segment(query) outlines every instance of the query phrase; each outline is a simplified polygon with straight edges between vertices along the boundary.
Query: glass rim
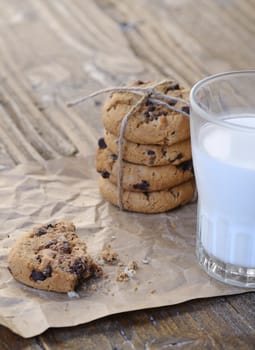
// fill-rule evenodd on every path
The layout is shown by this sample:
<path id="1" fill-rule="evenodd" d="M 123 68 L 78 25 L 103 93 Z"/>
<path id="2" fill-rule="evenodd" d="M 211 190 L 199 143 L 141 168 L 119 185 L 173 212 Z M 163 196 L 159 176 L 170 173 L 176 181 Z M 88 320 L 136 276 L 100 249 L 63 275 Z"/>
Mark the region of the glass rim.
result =
<path id="1" fill-rule="evenodd" d="M 220 125 L 220 126 L 237 130 L 242 131 L 255 132 L 255 127 L 248 126 L 237 124 L 232 123 L 227 121 L 223 119 L 217 119 L 208 113 L 202 108 L 198 104 L 195 97 L 195 93 L 205 84 L 208 82 L 219 79 L 222 77 L 226 76 L 251 75 L 255 75 L 255 69 L 251 69 L 247 70 L 240 70 L 228 71 L 215 74 L 206 77 L 196 82 L 191 89 L 190 94 L 190 104 L 191 108 L 195 111 L 204 119 L 214 124 Z M 255 110 L 254 115 L 255 117 Z"/>

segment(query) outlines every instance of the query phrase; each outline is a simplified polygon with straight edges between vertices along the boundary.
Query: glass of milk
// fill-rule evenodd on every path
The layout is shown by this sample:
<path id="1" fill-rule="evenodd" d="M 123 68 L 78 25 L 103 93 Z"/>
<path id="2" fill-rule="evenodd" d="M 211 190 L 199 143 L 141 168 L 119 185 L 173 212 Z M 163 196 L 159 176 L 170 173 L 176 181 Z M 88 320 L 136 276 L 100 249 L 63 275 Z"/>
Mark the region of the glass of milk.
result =
<path id="1" fill-rule="evenodd" d="M 200 264 L 210 275 L 223 282 L 243 287 L 255 288 L 255 70 L 253 71 L 244 71 L 230 72 L 214 75 L 200 81 L 192 88 L 190 96 L 191 112 L 190 124 L 191 128 L 191 138 L 193 161 L 198 193 L 197 246 L 197 256 Z"/>

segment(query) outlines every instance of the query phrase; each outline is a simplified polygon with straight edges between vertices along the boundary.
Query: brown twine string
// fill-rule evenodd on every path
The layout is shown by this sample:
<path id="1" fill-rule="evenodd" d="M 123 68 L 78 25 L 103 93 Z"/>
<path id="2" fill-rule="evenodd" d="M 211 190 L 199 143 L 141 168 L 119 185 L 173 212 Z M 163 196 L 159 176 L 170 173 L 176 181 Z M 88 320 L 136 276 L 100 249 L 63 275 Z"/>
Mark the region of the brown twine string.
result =
<path id="1" fill-rule="evenodd" d="M 165 83 L 169 83 L 169 80 L 164 80 L 149 87 L 114 87 L 102 89 L 83 97 L 77 99 L 66 104 L 69 107 L 71 107 L 86 101 L 101 94 L 110 92 L 121 93 L 130 92 L 142 97 L 130 108 L 130 109 L 126 114 L 123 119 L 121 123 L 118 141 L 118 158 L 117 162 L 118 167 L 117 180 L 117 187 L 118 205 L 120 210 L 124 210 L 123 205 L 122 197 L 123 165 L 123 152 L 125 140 L 124 136 L 127 124 L 130 118 L 139 107 L 146 101 L 148 101 L 154 104 L 160 105 L 165 107 L 172 111 L 177 112 L 189 118 L 189 114 L 184 111 L 177 108 L 167 103 L 167 101 L 171 102 L 175 101 L 180 102 L 186 106 L 189 106 L 189 103 L 185 100 L 181 98 L 157 92 L 155 88 Z"/>
<path id="2" fill-rule="evenodd" d="M 79 98 L 76 100 L 68 102 L 67 105 L 69 107 L 79 104 L 99 95 L 104 93 L 115 92 L 125 93 L 126 92 L 131 92 L 142 96 L 146 94 L 156 98 L 155 99 L 160 101 L 160 99 L 171 101 L 175 100 L 176 102 L 180 102 L 186 105 L 190 104 L 185 100 L 177 97 L 164 94 L 155 91 L 154 89 L 168 81 L 163 81 L 161 82 L 156 84 L 151 87 L 113 87 L 100 90 L 97 91 L 86 96 Z M 166 103 L 166 107 L 170 109 L 175 110 L 172 106 Z M 185 114 L 186 116 L 190 116 L 182 112 L 181 110 L 180 112 L 181 114 Z"/>
<path id="3" fill-rule="evenodd" d="M 118 160 L 117 158 L 118 165 L 117 170 L 118 168 L 117 180 L 118 200 L 118 204 L 120 209 L 123 210 L 123 205 L 122 196 L 123 190 L 122 192 L 123 171 L 123 152 L 125 140 L 124 136 L 126 128 L 128 121 L 130 118 L 134 113 L 139 106 L 141 106 L 148 97 L 148 95 L 143 95 L 138 101 L 129 111 L 125 116 L 122 121 L 121 123 L 118 141 Z"/>

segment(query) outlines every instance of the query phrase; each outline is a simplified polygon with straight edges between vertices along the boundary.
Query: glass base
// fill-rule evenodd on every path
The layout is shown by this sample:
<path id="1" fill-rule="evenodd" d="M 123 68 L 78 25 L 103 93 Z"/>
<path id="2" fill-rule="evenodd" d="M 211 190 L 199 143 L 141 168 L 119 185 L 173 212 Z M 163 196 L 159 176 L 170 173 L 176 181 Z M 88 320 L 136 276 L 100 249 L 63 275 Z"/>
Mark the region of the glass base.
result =
<path id="1" fill-rule="evenodd" d="M 196 254 L 197 252 L 197 257 L 199 262 L 202 267 L 209 275 L 222 282 L 232 285 L 240 287 L 252 289 L 255 288 L 255 268 L 251 268 L 241 267 L 226 263 L 214 257 L 209 255 L 201 244 L 198 244 Z"/>

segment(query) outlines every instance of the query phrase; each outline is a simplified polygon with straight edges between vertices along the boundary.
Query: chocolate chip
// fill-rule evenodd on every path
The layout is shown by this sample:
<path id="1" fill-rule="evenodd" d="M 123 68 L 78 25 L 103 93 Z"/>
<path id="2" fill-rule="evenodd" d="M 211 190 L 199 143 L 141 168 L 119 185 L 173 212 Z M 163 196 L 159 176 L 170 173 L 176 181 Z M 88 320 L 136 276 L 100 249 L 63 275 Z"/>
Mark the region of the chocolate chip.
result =
<path id="1" fill-rule="evenodd" d="M 154 164 L 156 158 L 156 154 L 155 151 L 151 150 L 147 150 L 147 154 L 149 157 L 149 164 L 152 165 Z"/>
<path id="2" fill-rule="evenodd" d="M 54 225 L 50 223 L 51 224 L 46 225 L 46 229 L 53 228 L 55 228 L 55 225 Z"/>
<path id="3" fill-rule="evenodd" d="M 46 278 L 51 277 L 52 273 L 52 268 L 50 264 L 48 264 L 45 269 L 43 273 Z"/>
<path id="4" fill-rule="evenodd" d="M 72 266 L 70 266 L 70 272 L 73 273 L 74 273 L 79 276 L 83 276 L 82 275 L 86 269 L 86 260 L 79 257 L 80 258 L 77 258 L 74 262 Z"/>
<path id="5" fill-rule="evenodd" d="M 150 111 L 149 107 L 148 110 L 144 112 L 144 114 L 146 117 L 146 122 L 157 120 L 158 118 L 159 117 L 163 115 L 165 116 L 169 113 L 167 111 L 163 110 L 156 110 L 154 106 L 151 106 L 152 109 L 153 107 L 153 111 Z"/>
<path id="6" fill-rule="evenodd" d="M 143 192 L 143 193 L 146 197 L 147 200 L 149 200 L 149 197 L 150 193 L 148 192 Z"/>
<path id="7" fill-rule="evenodd" d="M 188 106 L 183 106 L 181 109 L 182 111 L 188 114 L 190 114 L 190 107 Z"/>
<path id="8" fill-rule="evenodd" d="M 107 171 L 103 171 L 101 174 L 103 178 L 109 178 L 110 177 L 110 173 Z"/>
<path id="9" fill-rule="evenodd" d="M 112 154 L 111 155 L 111 159 L 115 161 L 116 161 L 118 157 L 116 156 L 118 155 Z"/>
<path id="10" fill-rule="evenodd" d="M 189 161 L 186 161 L 178 165 L 177 167 L 185 172 L 186 171 L 192 171 L 193 173 L 193 167 L 192 160 L 187 160 Z"/>
<path id="11" fill-rule="evenodd" d="M 56 242 L 53 241 L 45 245 L 45 249 L 53 248 L 54 249 L 56 245 Z"/>
<path id="12" fill-rule="evenodd" d="M 172 130 L 171 135 L 175 135 L 175 133 L 177 132 L 173 131 Z"/>
<path id="13" fill-rule="evenodd" d="M 43 272 L 36 270 L 32 270 L 32 272 L 30 278 L 34 280 L 35 282 L 38 281 L 43 281 L 47 278 L 44 274 Z"/>
<path id="14" fill-rule="evenodd" d="M 39 228 L 35 233 L 36 236 L 40 236 L 46 234 L 47 233 L 47 229 L 43 228 Z"/>
<path id="15" fill-rule="evenodd" d="M 141 80 L 138 80 L 134 82 L 134 85 L 143 85 L 145 82 Z"/>
<path id="16" fill-rule="evenodd" d="M 152 112 L 155 111 L 156 107 L 152 105 L 150 105 L 147 110 L 148 112 Z"/>
<path id="17" fill-rule="evenodd" d="M 153 114 L 151 113 L 150 112 L 148 117 L 147 115 L 145 122 L 148 123 L 152 121 L 158 120 L 159 117 L 165 113 L 161 112 L 157 112 L 159 113 L 154 112 Z"/>
<path id="18" fill-rule="evenodd" d="M 169 113 L 166 111 L 161 111 L 163 110 L 159 111 L 156 113 L 154 113 L 153 117 L 154 115 L 154 119 L 158 119 L 158 117 L 163 116 L 161 115 L 165 116 Z"/>
<path id="19" fill-rule="evenodd" d="M 164 148 L 163 147 L 161 151 L 163 156 L 166 156 L 167 152 L 168 151 Z"/>
<path id="20" fill-rule="evenodd" d="M 168 86 L 165 92 L 166 94 L 168 91 L 179 90 L 180 88 L 180 87 L 178 83 L 173 83 L 172 85 Z"/>
<path id="21" fill-rule="evenodd" d="M 41 263 L 42 259 L 41 261 L 41 255 L 37 255 L 36 258 L 36 260 L 39 262 L 37 263 Z"/>
<path id="22" fill-rule="evenodd" d="M 182 153 L 178 153 L 176 157 L 170 160 L 172 162 L 177 161 L 175 160 L 179 160 L 183 158 L 183 154 Z"/>
<path id="23" fill-rule="evenodd" d="M 153 104 L 148 98 L 145 103 L 145 106 L 148 106 Z"/>
<path id="24" fill-rule="evenodd" d="M 105 149 L 107 146 L 105 142 L 104 138 L 100 138 L 98 141 L 98 147 L 101 149 Z"/>
<path id="25" fill-rule="evenodd" d="M 135 189 L 145 190 L 149 188 L 150 184 L 145 180 L 142 180 L 141 183 L 134 184 L 133 187 Z"/>
<path id="26" fill-rule="evenodd" d="M 46 278 L 51 277 L 52 273 L 52 268 L 50 264 L 48 264 L 43 272 L 33 269 L 30 278 L 34 280 L 35 281 L 44 281 Z M 39 259 L 39 256 L 38 257 Z"/>
<path id="27" fill-rule="evenodd" d="M 62 246 L 60 248 L 60 252 L 66 254 L 70 254 L 71 252 L 71 247 L 70 247 L 68 242 L 66 241 L 65 240 L 62 244 Z"/>
<path id="28" fill-rule="evenodd" d="M 177 102 L 177 100 L 173 99 L 169 100 L 167 100 L 167 104 L 171 106 L 175 106 Z"/>

